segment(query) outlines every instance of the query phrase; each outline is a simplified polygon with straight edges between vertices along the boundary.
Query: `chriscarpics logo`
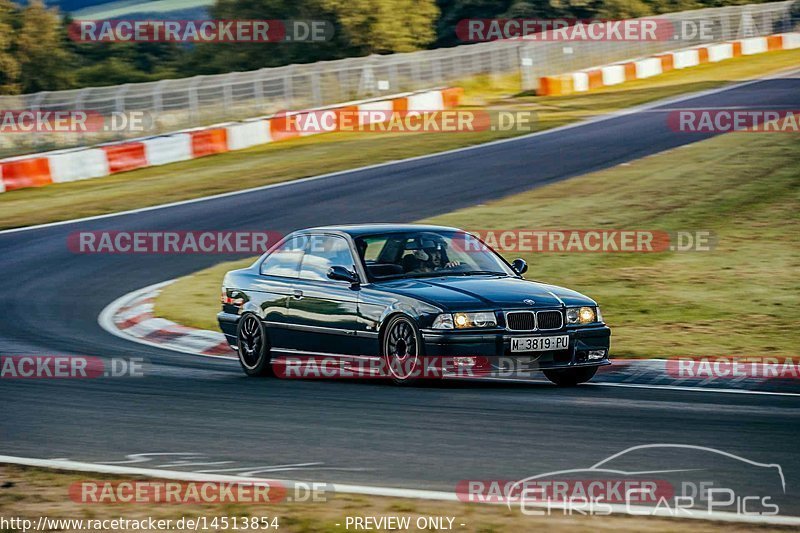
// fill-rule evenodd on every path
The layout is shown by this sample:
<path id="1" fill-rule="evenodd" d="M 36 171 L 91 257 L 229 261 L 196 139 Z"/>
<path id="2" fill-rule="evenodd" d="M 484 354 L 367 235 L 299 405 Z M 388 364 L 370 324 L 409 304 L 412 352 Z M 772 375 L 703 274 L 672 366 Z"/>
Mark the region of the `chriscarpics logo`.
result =
<path id="1" fill-rule="evenodd" d="M 600 459 L 589 467 L 575 467 L 532 475 L 518 480 L 498 479 L 481 479 L 463 480 L 456 485 L 457 496 L 461 501 L 503 503 L 528 515 L 607 515 L 618 513 L 633 515 L 730 519 L 732 515 L 754 517 L 779 515 L 781 505 L 790 501 L 786 492 L 786 481 L 781 465 L 763 459 L 759 460 L 719 449 L 689 444 L 655 443 L 634 446 Z"/>

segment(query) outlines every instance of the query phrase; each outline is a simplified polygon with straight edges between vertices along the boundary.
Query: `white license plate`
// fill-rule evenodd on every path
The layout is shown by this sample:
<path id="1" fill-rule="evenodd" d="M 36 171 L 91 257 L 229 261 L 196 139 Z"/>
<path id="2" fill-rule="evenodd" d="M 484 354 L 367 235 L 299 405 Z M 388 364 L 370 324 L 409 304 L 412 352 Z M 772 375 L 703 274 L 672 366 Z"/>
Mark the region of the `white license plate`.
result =
<path id="1" fill-rule="evenodd" d="M 560 335 L 562 336 L 540 337 L 515 337 L 511 338 L 511 352 L 545 351 L 554 350 L 562 350 L 568 348 L 569 340 L 569 335 Z"/>

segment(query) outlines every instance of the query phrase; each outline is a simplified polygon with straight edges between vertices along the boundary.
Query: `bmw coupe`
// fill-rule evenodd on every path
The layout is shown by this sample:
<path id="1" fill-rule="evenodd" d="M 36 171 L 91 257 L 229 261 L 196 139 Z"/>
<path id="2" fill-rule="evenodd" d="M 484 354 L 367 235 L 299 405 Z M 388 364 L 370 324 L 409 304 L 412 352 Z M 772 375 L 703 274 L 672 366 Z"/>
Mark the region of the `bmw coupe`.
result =
<path id="1" fill-rule="evenodd" d="M 400 384 L 429 376 L 417 370 L 435 368 L 443 375 L 516 375 L 542 371 L 556 385 L 569 386 L 590 380 L 600 366 L 609 364 L 610 332 L 595 301 L 572 290 L 522 278 L 528 267 L 522 258 L 510 263 L 475 237 L 459 229 L 435 226 L 374 224 L 310 228 L 291 233 L 249 267 L 228 272 L 224 278 L 219 326 L 237 353 L 244 372 L 249 376 L 276 375 L 275 366 L 286 359 L 334 358 L 345 364 L 365 360 L 384 364 L 369 367 L 386 369 L 385 376 Z"/>

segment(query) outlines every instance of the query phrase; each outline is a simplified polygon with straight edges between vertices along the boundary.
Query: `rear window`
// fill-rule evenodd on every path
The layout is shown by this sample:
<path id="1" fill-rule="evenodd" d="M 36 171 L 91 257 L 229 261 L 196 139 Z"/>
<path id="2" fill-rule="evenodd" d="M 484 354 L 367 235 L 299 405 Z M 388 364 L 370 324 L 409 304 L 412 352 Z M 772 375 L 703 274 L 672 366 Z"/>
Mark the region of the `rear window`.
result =
<path id="1" fill-rule="evenodd" d="M 307 236 L 296 236 L 290 238 L 276 249 L 262 262 L 260 271 L 262 275 L 276 276 L 294 278 L 298 277 L 299 269 L 303 256 L 307 241 Z"/>

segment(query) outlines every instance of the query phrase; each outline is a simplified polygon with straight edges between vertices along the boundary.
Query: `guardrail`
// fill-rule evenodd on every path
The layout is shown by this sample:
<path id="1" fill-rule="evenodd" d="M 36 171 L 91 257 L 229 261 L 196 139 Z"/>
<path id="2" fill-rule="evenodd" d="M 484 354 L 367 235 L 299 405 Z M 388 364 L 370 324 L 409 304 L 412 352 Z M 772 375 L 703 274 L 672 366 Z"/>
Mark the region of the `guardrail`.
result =
<path id="1" fill-rule="evenodd" d="M 52 151 L 0 160 L 0 192 L 94 178 L 136 169 L 188 160 L 302 136 L 324 133 L 323 130 L 298 131 L 287 124 L 287 116 L 294 115 L 300 118 L 325 112 L 334 114 L 337 118 L 342 111 L 364 113 L 363 120 L 374 123 L 384 120 L 394 112 L 407 111 L 437 111 L 457 107 L 463 91 L 456 87 L 393 95 L 377 99 L 349 102 L 327 107 L 253 118 L 240 122 L 232 122 L 174 132 L 169 134 L 104 144 L 83 148 Z"/>
<path id="2" fill-rule="evenodd" d="M 113 112 L 145 111 L 153 116 L 152 134 L 269 114 L 288 109 L 305 109 L 351 100 L 378 97 L 395 93 L 446 85 L 477 75 L 502 75 L 520 72 L 522 90 L 535 90 L 542 76 L 573 71 L 708 42 L 694 41 L 557 42 L 506 40 L 416 52 L 363 57 L 172 80 L 0 97 L 0 109 L 61 110 L 85 110 L 107 115 Z M 791 31 L 793 0 L 782 2 L 713 8 L 658 15 L 674 23 L 712 21 L 715 42 Z M 0 136 L 0 155 L 91 144 L 142 135 L 128 132 L 98 132 L 78 134 L 37 134 Z"/>
<path id="3" fill-rule="evenodd" d="M 753 55 L 770 51 L 795 49 L 800 47 L 800 33 L 791 32 L 761 37 L 754 37 L 666 52 L 651 56 L 604 66 L 596 66 L 576 72 L 541 77 L 537 94 L 544 96 L 558 96 L 588 91 L 598 88 L 620 84 L 629 81 L 657 76 L 674 69 L 683 69 L 707 63 L 713 63 L 742 56 Z"/>

